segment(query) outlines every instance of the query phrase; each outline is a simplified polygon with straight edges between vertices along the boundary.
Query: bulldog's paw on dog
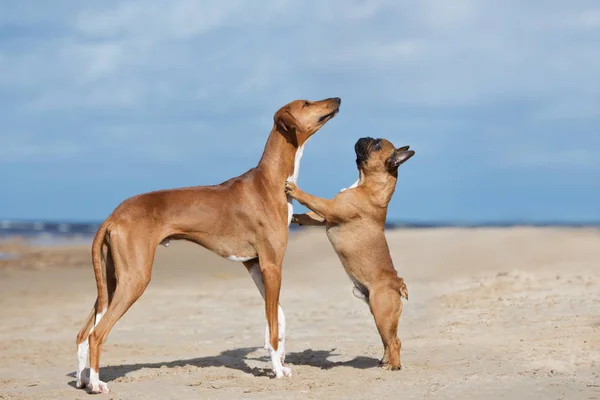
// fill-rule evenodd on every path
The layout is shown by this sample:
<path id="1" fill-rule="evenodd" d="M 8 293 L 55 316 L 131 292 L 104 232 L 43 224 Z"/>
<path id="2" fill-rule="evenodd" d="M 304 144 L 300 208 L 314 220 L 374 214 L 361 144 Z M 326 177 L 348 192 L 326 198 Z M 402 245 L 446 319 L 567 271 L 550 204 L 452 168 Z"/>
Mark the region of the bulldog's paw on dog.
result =
<path id="1" fill-rule="evenodd" d="M 286 181 L 285 188 L 285 193 L 291 195 L 295 192 L 296 192 L 298 188 L 296 184 L 294 182 L 290 181 Z"/>
<path id="2" fill-rule="evenodd" d="M 408 292 L 407 287 L 405 283 L 403 278 L 399 277 L 398 280 L 398 292 L 400 293 L 401 297 L 404 297 L 407 301 L 408 299 Z"/>

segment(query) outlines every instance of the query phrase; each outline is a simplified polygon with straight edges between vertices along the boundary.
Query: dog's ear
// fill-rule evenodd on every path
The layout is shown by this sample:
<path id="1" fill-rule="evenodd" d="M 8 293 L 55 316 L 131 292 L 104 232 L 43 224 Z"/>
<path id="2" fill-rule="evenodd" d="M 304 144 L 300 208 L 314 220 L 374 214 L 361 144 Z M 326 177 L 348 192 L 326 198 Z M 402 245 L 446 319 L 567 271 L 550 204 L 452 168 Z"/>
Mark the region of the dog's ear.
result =
<path id="1" fill-rule="evenodd" d="M 405 146 L 396 150 L 388 160 L 388 164 L 390 168 L 396 168 L 405 162 L 415 154 L 415 151 L 411 150 L 406 150 L 409 146 Z"/>
<path id="2" fill-rule="evenodd" d="M 278 128 L 279 128 L 285 132 L 289 132 L 297 127 L 297 121 L 289 111 L 290 110 L 284 110 L 276 114 L 274 118 L 274 121 Z"/>

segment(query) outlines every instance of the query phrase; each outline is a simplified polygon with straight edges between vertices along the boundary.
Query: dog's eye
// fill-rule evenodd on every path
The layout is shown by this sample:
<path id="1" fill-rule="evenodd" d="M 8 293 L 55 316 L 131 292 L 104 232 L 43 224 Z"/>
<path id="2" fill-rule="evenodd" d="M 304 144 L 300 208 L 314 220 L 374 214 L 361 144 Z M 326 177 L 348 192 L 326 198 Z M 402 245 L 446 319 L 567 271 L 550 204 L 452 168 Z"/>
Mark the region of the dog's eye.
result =
<path id="1" fill-rule="evenodd" d="M 306 101 L 303 106 L 304 107 L 308 106 L 311 104 L 307 101 Z"/>
<path id="2" fill-rule="evenodd" d="M 375 140 L 372 146 L 374 150 L 381 150 L 381 144 L 379 140 Z"/>

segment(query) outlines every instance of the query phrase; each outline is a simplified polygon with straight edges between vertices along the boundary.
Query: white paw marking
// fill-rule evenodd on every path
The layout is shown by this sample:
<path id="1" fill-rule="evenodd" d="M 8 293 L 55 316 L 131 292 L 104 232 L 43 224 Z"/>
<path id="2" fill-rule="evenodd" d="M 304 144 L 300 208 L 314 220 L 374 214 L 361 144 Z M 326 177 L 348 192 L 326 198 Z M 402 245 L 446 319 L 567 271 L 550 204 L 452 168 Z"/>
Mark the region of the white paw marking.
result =
<path id="1" fill-rule="evenodd" d="M 89 389 L 91 393 L 109 393 L 109 391 L 108 387 L 106 383 L 99 380 L 99 373 L 92 368 L 90 370 L 90 377 L 88 385 L 88 389 Z"/>
<path id="2" fill-rule="evenodd" d="M 279 304 L 278 309 L 278 339 L 279 339 L 277 356 L 278 358 L 279 367 L 273 364 L 274 371 L 278 370 L 283 374 L 287 373 L 282 365 L 285 360 L 285 343 L 286 321 L 285 315 L 281 306 Z M 264 283 L 259 263 L 255 262 L 249 269 L 250 274 L 264 300 L 265 294 Z M 265 328 L 264 349 L 269 351 L 271 354 L 270 334 L 268 323 L 268 321 Z M 291 370 L 289 370 L 289 374 L 291 375 Z M 273 360 L 273 353 L 271 355 Z"/>
<path id="3" fill-rule="evenodd" d="M 285 376 L 288 377 L 292 375 L 292 371 L 290 367 L 284 367 L 281 361 L 283 350 L 281 344 L 278 345 L 278 349 L 274 350 L 272 346 L 269 344 L 268 348 L 271 358 L 273 368 L 273 372 L 275 373 L 276 378 L 281 378 Z"/>
<path id="4" fill-rule="evenodd" d="M 284 364 L 286 355 L 285 346 L 286 322 L 286 318 L 283 310 L 281 306 L 278 306 L 278 349 L 281 350 L 281 363 Z M 268 324 L 267 320 L 265 331 L 265 342 L 263 348 L 268 351 L 270 347 L 270 333 Z"/>
<path id="5" fill-rule="evenodd" d="M 89 382 L 89 376 L 85 372 L 86 367 L 87 363 L 89 348 L 89 343 L 87 338 L 86 340 L 78 345 L 77 352 L 78 363 L 76 375 L 76 387 L 80 389 L 86 387 Z"/>
<path id="6" fill-rule="evenodd" d="M 89 351 L 89 334 L 87 339 L 79 344 L 77 350 L 77 360 L 76 383 L 76 388 L 82 388 L 87 386 L 91 380 L 91 372 L 88 376 L 85 372 L 85 368 L 86 369 Z M 90 330 L 90 334 L 92 333 L 106 312 L 106 307 L 104 310 L 96 314 L 94 324 Z"/>

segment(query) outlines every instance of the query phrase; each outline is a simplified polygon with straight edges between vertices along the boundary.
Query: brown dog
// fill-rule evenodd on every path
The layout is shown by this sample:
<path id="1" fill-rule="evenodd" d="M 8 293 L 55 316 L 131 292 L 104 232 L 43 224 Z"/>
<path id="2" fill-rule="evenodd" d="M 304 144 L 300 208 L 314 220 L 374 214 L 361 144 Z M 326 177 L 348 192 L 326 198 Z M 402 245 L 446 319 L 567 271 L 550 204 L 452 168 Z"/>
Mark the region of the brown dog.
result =
<path id="1" fill-rule="evenodd" d="M 347 273 L 355 286 L 353 290 L 356 296 L 366 301 L 369 305 L 384 346 L 383 365 L 390 369 L 400 369 L 400 341 L 397 336 L 397 329 L 402 307 L 401 296 L 408 298 L 406 285 L 394 268 L 384 231 L 388 204 L 395 190 L 398 167 L 416 153 L 407 146 L 397 149 L 386 139 L 360 138 L 355 145 L 356 160 L 360 176 L 358 181 L 348 189 L 344 189 L 331 200 L 315 197 L 300 190 L 294 182 L 288 181 L 286 185 L 286 193 L 313 211 L 293 216 L 292 222 L 301 225 L 326 225 L 327 234 Z"/>
<path id="2" fill-rule="evenodd" d="M 281 108 L 274 116 L 274 123 L 258 166 L 235 178 L 214 186 L 199 186 L 146 193 L 132 197 L 121 203 L 101 225 L 92 243 L 92 259 L 97 285 L 98 295 L 95 305 L 77 337 L 78 353 L 77 388 L 88 387 L 92 393 L 108 392 L 107 385 L 99 380 L 99 359 L 102 346 L 113 326 L 142 294 L 150 281 L 155 251 L 159 244 L 178 239 L 194 242 L 230 260 L 243 262 L 254 280 L 265 301 L 267 324 L 268 348 L 276 377 L 291 376 L 291 370 L 283 365 L 285 353 L 283 342 L 284 316 L 279 303 L 282 263 L 288 240 L 288 229 L 293 212 L 292 199 L 284 194 L 285 180 L 296 181 L 304 145 L 311 136 L 338 113 L 341 100 L 335 97 L 315 102 L 298 100 Z M 83 374 L 90 350 L 90 378 Z"/>

